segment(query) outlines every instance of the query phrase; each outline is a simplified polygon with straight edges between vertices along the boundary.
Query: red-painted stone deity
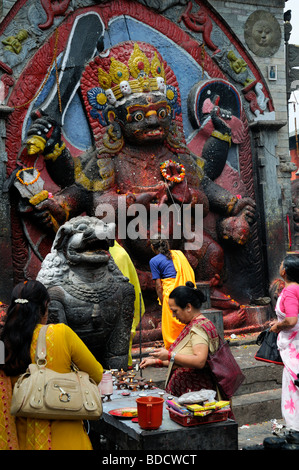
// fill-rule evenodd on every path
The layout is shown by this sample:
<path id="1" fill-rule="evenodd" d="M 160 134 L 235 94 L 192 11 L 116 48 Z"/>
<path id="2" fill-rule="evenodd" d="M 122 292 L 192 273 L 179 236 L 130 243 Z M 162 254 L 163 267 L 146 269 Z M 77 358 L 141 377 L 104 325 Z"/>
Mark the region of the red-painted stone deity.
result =
<path id="1" fill-rule="evenodd" d="M 206 142 L 201 158 L 190 152 L 183 138 L 179 88 L 173 72 L 153 46 L 145 43 L 126 42 L 112 48 L 104 57 L 98 56 L 87 65 L 81 79 L 81 90 L 95 140 L 94 147 L 81 156 L 73 158 L 60 139 L 59 126 L 45 116 L 38 117 L 29 131 L 28 148 L 29 153 L 35 153 L 38 147 L 43 152 L 48 171 L 54 182 L 64 188 L 52 197 L 38 203 L 35 207 L 35 213 L 46 226 L 55 228 L 55 224 L 60 225 L 70 218 L 84 212 L 101 217 L 116 217 L 116 223 L 120 216 L 120 208 L 127 211 L 127 224 L 137 215 L 130 213 L 129 208 L 140 204 L 150 211 L 162 205 L 173 206 L 183 214 L 182 207 L 191 207 L 192 235 L 197 237 L 194 211 L 197 205 L 202 205 L 204 218 L 210 211 L 221 214 L 226 220 L 226 227 L 235 225 L 238 216 L 238 231 L 230 230 L 230 236 L 238 243 L 247 242 L 250 224 L 254 213 L 254 202 L 248 198 L 239 199 L 213 181 L 224 168 L 229 146 L 231 130 L 226 121 L 221 118 L 221 110 L 211 96 L 209 109 L 215 129 Z M 208 233 L 204 233 L 203 240 L 196 249 L 187 249 L 186 253 L 194 268 L 199 279 L 208 280 L 221 273 L 223 268 L 223 249 Z M 134 239 L 126 234 L 126 240 L 121 240 L 122 236 L 119 232 L 118 237 L 130 254 L 139 270 L 148 272 L 148 261 L 152 255 L 148 242 L 150 227 L 150 216 L 142 219 L 138 229 L 138 238 Z M 175 246 L 184 250 L 184 234 L 178 238 L 170 221 L 167 231 Z M 109 213 L 109 206 L 114 210 Z"/>

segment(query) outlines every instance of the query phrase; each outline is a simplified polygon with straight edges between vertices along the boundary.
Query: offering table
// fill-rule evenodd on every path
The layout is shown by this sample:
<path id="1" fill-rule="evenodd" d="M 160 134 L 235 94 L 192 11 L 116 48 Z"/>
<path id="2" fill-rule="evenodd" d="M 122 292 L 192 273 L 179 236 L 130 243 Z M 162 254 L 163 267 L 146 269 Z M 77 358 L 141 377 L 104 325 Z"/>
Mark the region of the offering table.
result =
<path id="1" fill-rule="evenodd" d="M 158 451 L 199 450 L 238 450 L 238 425 L 234 420 L 228 419 L 226 421 L 190 426 L 184 426 L 175 422 L 170 417 L 165 403 L 169 396 L 166 392 L 160 389 L 154 388 L 140 393 L 134 392 L 127 395 L 123 395 L 121 390 L 115 390 L 110 401 L 103 401 L 103 414 L 100 420 L 90 422 L 92 443 L 96 451 L 97 443 L 102 435 L 101 441 L 106 441 L 104 450 L 154 450 Z M 143 430 L 139 425 L 137 419 L 133 419 L 126 416 L 120 418 L 112 415 L 113 410 L 132 408 L 137 408 L 136 400 L 140 395 L 145 396 L 159 396 L 164 398 L 162 424 L 158 430 Z"/>

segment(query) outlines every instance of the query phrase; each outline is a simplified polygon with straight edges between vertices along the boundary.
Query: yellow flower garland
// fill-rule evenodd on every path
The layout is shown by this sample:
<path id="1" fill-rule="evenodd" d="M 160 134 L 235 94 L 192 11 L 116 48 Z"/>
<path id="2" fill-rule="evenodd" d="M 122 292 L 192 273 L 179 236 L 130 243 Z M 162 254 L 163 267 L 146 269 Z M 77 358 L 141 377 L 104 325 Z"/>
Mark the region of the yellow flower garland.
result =
<path id="1" fill-rule="evenodd" d="M 39 178 L 40 177 L 40 173 L 36 168 L 32 167 L 28 168 L 25 168 L 21 169 L 17 172 L 16 177 L 21 183 L 27 186 L 30 185 L 34 184 Z M 36 170 L 37 172 L 37 176 L 30 182 L 24 182 L 24 181 L 20 176 L 20 175 L 23 171 L 27 171 L 30 170 Z"/>
<path id="2" fill-rule="evenodd" d="M 163 177 L 169 181 L 178 183 L 182 182 L 185 176 L 185 169 L 183 165 L 171 160 L 167 160 L 160 165 L 160 170 Z M 181 171 L 179 175 L 177 176 L 170 176 L 168 172 L 169 165 L 172 164 L 172 163 L 180 167 Z"/>

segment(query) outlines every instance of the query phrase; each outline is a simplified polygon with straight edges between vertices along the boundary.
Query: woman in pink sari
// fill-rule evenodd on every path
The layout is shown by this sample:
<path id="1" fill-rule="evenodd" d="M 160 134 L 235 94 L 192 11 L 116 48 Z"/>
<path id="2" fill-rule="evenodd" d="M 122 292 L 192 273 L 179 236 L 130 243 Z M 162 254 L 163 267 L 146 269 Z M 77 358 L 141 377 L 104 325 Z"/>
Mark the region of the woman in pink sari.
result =
<path id="1" fill-rule="evenodd" d="M 287 255 L 281 264 L 280 269 L 280 276 L 285 280 L 285 286 L 277 300 L 276 309 L 277 320 L 271 323 L 271 331 L 278 333 L 278 338 L 277 343 L 284 366 L 282 381 L 282 415 L 285 421 L 287 429 L 299 431 L 299 388 L 294 382 L 298 380 L 299 368 L 299 324 L 298 320 L 299 304 L 299 257 L 295 255 Z"/>

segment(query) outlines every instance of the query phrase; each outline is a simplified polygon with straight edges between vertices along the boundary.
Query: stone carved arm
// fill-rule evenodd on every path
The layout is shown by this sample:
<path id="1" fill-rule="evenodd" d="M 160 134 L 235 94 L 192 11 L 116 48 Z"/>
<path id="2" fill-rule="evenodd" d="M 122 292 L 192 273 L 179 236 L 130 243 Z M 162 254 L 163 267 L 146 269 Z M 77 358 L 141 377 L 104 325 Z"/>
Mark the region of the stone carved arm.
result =
<path id="1" fill-rule="evenodd" d="M 39 153 L 43 155 L 49 175 L 56 184 L 62 188 L 69 186 L 75 182 L 74 165 L 73 159 L 61 138 L 61 126 L 52 119 L 46 116 L 40 116 L 34 118 L 33 122 L 28 131 L 27 148 L 28 154 L 34 155 Z"/>
<path id="2" fill-rule="evenodd" d="M 254 201 L 250 198 L 249 197 L 245 197 L 237 200 L 232 209 L 231 214 L 233 216 L 243 213 L 248 223 L 253 223 L 256 213 L 256 205 Z"/>
<path id="3" fill-rule="evenodd" d="M 109 353 L 105 359 L 105 363 L 109 364 L 109 367 L 114 368 L 121 368 L 126 369 L 128 362 L 129 343 L 132 323 L 134 315 L 134 309 L 135 293 L 133 285 L 127 282 L 123 285 L 123 300 L 122 307 L 119 319 L 109 338 L 106 349 Z"/>
<path id="4" fill-rule="evenodd" d="M 212 180 L 205 176 L 202 181 L 203 186 L 206 194 L 209 200 L 211 209 L 220 214 L 226 216 L 233 216 L 237 215 L 243 211 L 245 211 L 248 222 L 253 222 L 255 215 L 255 211 L 256 205 L 252 198 L 246 197 L 239 199 L 228 191 L 216 184 Z"/>
<path id="5" fill-rule="evenodd" d="M 76 216 L 85 211 L 90 204 L 89 196 L 89 192 L 81 185 L 76 184 L 75 162 L 61 138 L 61 127 L 58 123 L 46 116 L 41 114 L 33 116 L 33 124 L 29 127 L 27 142 L 27 150 L 29 155 L 43 154 L 49 176 L 62 189 L 53 196 L 52 194 L 47 192 L 47 188 L 35 197 L 30 199 L 30 204 L 26 204 L 24 200 L 20 202 L 19 207 L 20 212 L 24 214 L 26 213 L 32 217 L 42 226 L 48 229 L 57 231 L 60 226 L 72 217 Z"/>
<path id="6" fill-rule="evenodd" d="M 56 300 L 51 300 L 49 304 L 48 311 L 48 323 L 63 323 L 68 324 L 67 321 L 63 303 Z"/>
<path id="7" fill-rule="evenodd" d="M 21 213 L 26 214 L 33 218 L 38 224 L 47 229 L 57 231 L 61 225 L 62 225 L 67 221 L 83 212 L 90 202 L 89 200 L 90 196 L 88 192 L 84 188 L 80 188 L 76 185 L 73 185 L 55 194 L 52 198 L 50 195 L 45 199 L 35 205 L 27 204 L 22 200 L 19 205 L 19 209 Z"/>

